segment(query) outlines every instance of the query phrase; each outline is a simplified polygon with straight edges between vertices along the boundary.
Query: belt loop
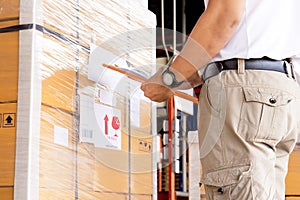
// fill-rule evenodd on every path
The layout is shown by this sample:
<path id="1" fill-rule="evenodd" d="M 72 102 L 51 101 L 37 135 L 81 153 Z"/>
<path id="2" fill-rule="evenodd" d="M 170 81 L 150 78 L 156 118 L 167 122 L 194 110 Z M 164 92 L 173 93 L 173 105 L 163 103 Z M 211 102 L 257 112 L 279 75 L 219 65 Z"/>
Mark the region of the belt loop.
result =
<path id="1" fill-rule="evenodd" d="M 298 82 L 297 79 L 296 72 L 295 71 L 293 62 L 290 62 L 291 67 L 292 69 L 293 77 L 296 82 Z"/>
<path id="2" fill-rule="evenodd" d="M 240 58 L 237 60 L 238 64 L 238 74 L 244 74 L 245 72 L 245 60 L 244 59 L 240 59 Z"/>
<path id="3" fill-rule="evenodd" d="M 296 76 L 293 63 L 291 62 L 289 62 L 285 60 L 284 62 L 285 66 L 285 69 L 288 77 L 294 79 L 296 81 L 297 81 L 296 78 Z"/>

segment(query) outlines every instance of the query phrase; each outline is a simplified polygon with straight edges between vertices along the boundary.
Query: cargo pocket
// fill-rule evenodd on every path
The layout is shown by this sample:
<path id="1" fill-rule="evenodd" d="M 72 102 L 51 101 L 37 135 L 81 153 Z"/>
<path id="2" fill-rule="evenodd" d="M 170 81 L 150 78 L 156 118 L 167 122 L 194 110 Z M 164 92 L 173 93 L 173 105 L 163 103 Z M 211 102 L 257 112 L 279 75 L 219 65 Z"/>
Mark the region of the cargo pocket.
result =
<path id="1" fill-rule="evenodd" d="M 205 157 L 212 149 L 218 141 L 224 126 L 226 109 L 226 96 L 224 86 L 221 80 L 220 76 L 216 76 L 207 80 L 203 86 L 201 90 L 200 96 L 198 118 L 199 136 L 200 150 L 201 158 Z"/>
<path id="2" fill-rule="evenodd" d="M 209 172 L 202 177 L 201 182 L 205 187 L 205 193 L 209 199 L 216 200 L 235 200 L 239 199 L 241 200 L 246 199 L 248 200 L 253 199 L 254 195 L 253 194 L 252 184 L 251 171 L 251 164 L 247 165 L 244 165 L 232 167 L 225 168 L 214 171 Z"/>
<path id="3" fill-rule="evenodd" d="M 273 146 L 275 144 L 280 140 L 287 131 L 288 123 L 287 121 L 288 119 L 287 115 L 288 111 L 288 105 L 295 97 L 288 93 L 277 89 L 269 88 L 262 88 L 244 87 L 243 90 L 245 99 L 242 105 L 239 124 L 238 131 L 245 139 L 249 141 L 266 142 Z"/>

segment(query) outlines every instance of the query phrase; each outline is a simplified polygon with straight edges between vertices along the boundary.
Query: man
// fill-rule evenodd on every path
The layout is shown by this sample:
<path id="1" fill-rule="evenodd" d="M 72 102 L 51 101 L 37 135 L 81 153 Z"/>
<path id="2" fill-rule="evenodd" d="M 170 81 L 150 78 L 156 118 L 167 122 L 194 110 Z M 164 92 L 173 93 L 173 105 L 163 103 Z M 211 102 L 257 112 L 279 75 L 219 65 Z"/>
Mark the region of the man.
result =
<path id="1" fill-rule="evenodd" d="M 298 133 L 300 105 L 300 91 L 295 78 L 295 72 L 291 62 L 300 54 L 300 26 L 297 20 L 300 19 L 300 0 L 208 0 L 206 4 L 206 9 L 196 24 L 188 40 L 180 54 L 170 62 L 168 67 L 159 71 L 140 87 L 151 100 L 159 102 L 164 101 L 173 95 L 175 90 L 182 88 L 193 87 L 204 82 L 201 91 L 199 105 L 199 135 L 201 162 L 203 171 L 201 182 L 205 187 L 207 199 L 230 199 L 241 200 L 245 199 L 266 200 L 285 200 L 285 179 L 288 167 L 289 156 L 295 145 Z M 203 65 L 207 66 L 200 77 L 198 71 Z"/>

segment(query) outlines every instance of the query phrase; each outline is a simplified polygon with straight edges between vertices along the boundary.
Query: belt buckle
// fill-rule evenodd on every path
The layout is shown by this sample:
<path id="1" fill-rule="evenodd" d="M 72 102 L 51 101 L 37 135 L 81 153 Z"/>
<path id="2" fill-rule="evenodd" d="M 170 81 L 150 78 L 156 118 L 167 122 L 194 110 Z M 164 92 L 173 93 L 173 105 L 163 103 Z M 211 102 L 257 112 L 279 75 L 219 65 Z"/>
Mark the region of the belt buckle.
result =
<path id="1" fill-rule="evenodd" d="M 219 72 L 223 71 L 224 68 L 222 62 L 216 62 L 215 64 L 217 68 L 219 71 Z"/>

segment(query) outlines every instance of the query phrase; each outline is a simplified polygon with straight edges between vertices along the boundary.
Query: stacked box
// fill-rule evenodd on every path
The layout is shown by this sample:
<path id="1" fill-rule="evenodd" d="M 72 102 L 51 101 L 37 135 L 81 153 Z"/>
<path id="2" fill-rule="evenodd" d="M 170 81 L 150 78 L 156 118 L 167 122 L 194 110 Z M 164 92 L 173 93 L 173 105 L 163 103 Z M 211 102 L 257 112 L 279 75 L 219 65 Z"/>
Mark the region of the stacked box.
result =
<path id="1" fill-rule="evenodd" d="M 15 152 L 16 122 L 15 124 L 16 116 L 16 103 L 2 103 L 4 104 L 0 104 L 0 117 L 1 121 L 0 132 L 1 135 L 0 140 L 0 187 L 4 189 L 0 191 L 0 197 L 2 194 L 2 192 L 7 193 L 7 189 L 13 191 L 14 181 Z M 12 119 L 12 121 L 7 120 L 10 116 Z"/>
<path id="2" fill-rule="evenodd" d="M 0 63 L 1 68 L 0 69 L 0 102 L 3 103 L 11 101 L 17 101 L 17 94 L 18 72 L 18 31 L 14 32 L 1 33 L 0 38 L 0 45 L 1 43 L 0 54 L 1 58 Z M 18 24 L 18 20 L 11 20 L 5 21 L 0 23 L 0 28 L 8 27 L 13 26 Z"/>
<path id="3" fill-rule="evenodd" d="M 15 30 L 0 34 L 1 46 L 1 72 L 1 84 L 10 87 L 0 87 L 0 117 L 11 117 L 8 129 L 0 127 L 1 134 L 0 145 L 1 154 L 5 153 L 0 159 L 0 196 L 6 199 L 15 199 L 140 199 L 151 199 L 153 191 L 152 184 L 153 170 L 152 166 L 151 103 L 147 100 L 139 97 L 139 83 L 126 78 L 120 82 L 124 91 L 118 90 L 90 77 L 91 43 L 131 63 L 130 70 L 140 71 L 149 76 L 155 61 L 155 16 L 141 4 L 131 0 L 121 1 L 97 1 L 87 0 L 83 1 L 34 0 L 0 2 L 0 18 L 9 20 L 0 24 L 1 29 L 16 25 Z M 121 139 L 118 147 L 103 147 L 98 145 L 97 141 L 87 141 L 81 121 L 85 121 L 86 113 L 82 112 L 85 104 L 80 101 L 83 97 L 100 109 L 117 110 L 119 119 L 113 124 L 109 123 Z M 113 96 L 115 103 L 109 104 L 98 94 L 108 92 Z M 148 33 L 141 40 L 141 44 L 137 43 L 136 32 L 139 28 Z M 105 69 L 101 65 L 112 63 L 99 62 L 100 73 L 105 77 Z M 93 108 L 87 114 L 95 115 Z M 18 120 L 17 137 L 15 120 Z M 103 131 L 92 134 L 104 134 Z"/>
<path id="4" fill-rule="evenodd" d="M 0 3 L 0 9 L 1 7 L 0 13 L 0 17 L 1 21 L 7 21 L 14 20 L 19 18 L 19 9 L 20 1 L 18 0 L 2 0 Z"/>
<path id="5" fill-rule="evenodd" d="M 4 187 L 6 188 L 0 188 L 0 194 L 2 199 L 6 199 L 10 200 L 8 199 L 13 199 L 13 190 L 12 186 L 11 188 Z"/>
<path id="6" fill-rule="evenodd" d="M 298 142 L 293 152 L 290 156 L 288 172 L 286 180 L 286 195 L 299 196 L 300 194 L 300 186 L 298 183 L 298 181 L 300 177 L 300 147 Z M 291 197 L 290 199 L 292 199 Z"/>
<path id="7" fill-rule="evenodd" d="M 13 197 L 15 158 L 16 122 L 17 98 L 18 76 L 18 38 L 19 34 L 16 30 L 11 32 L 4 32 L 0 33 L 0 95 L 0 146 L 0 195 L 1 199 L 12 199 Z M 12 1 L 2 1 L 0 4 L 0 29 L 13 26 L 19 24 L 19 1 L 14 0 Z"/>

